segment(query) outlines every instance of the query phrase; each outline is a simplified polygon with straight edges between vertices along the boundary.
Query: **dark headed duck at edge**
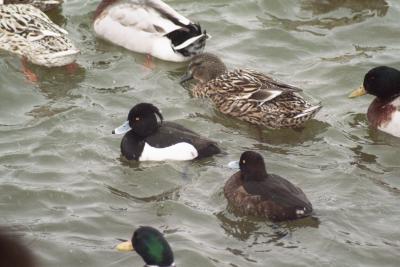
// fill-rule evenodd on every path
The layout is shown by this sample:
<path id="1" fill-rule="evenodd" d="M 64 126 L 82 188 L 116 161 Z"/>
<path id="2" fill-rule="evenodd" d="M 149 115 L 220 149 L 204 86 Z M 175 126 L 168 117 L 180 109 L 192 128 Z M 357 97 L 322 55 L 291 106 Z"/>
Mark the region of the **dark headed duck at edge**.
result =
<path id="1" fill-rule="evenodd" d="M 369 123 L 372 127 L 397 137 L 400 137 L 400 111 L 399 113 L 400 105 L 400 71 L 391 67 L 381 66 L 372 69 L 366 73 L 362 86 L 349 95 L 351 98 L 369 94 L 376 96 L 370 105 L 367 112 L 367 116 Z"/>

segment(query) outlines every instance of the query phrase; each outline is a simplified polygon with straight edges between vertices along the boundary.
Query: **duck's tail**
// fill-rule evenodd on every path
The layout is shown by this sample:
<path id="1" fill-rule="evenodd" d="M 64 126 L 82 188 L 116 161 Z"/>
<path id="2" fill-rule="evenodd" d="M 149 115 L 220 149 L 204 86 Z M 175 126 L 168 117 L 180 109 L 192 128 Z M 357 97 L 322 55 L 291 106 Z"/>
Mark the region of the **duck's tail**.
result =
<path id="1" fill-rule="evenodd" d="M 294 118 L 301 118 L 306 116 L 310 118 L 309 119 L 315 115 L 322 107 L 322 105 L 318 104 L 319 105 L 312 106 L 304 110 L 300 113 L 295 116 Z"/>

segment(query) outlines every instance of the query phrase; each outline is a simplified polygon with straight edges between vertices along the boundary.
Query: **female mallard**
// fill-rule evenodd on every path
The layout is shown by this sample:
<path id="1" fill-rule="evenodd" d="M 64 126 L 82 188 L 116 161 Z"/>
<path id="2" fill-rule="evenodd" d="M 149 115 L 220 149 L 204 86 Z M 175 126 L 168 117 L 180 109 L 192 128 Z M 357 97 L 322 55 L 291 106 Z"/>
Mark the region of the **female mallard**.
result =
<path id="1" fill-rule="evenodd" d="M 236 210 L 245 215 L 265 217 L 273 221 L 279 221 L 296 219 L 308 216 L 312 213 L 312 205 L 305 195 L 302 190 L 278 175 L 266 173 L 265 164 L 262 156 L 256 152 L 248 151 L 241 154 L 239 165 L 240 171 L 231 176 L 224 186 L 224 193 L 230 205 Z"/>
<path id="2" fill-rule="evenodd" d="M 133 51 L 141 53 L 146 53 L 163 60 L 179 62 L 187 60 L 191 57 L 203 51 L 207 37 L 206 31 L 202 32 L 200 25 L 192 22 L 178 13 L 168 5 L 159 0 L 103 0 L 98 7 L 95 13 L 94 24 L 94 29 L 97 35 L 104 39 Z"/>
<path id="3" fill-rule="evenodd" d="M 397 137 L 400 137 L 400 70 L 385 66 L 379 66 L 368 71 L 364 78 L 363 85 L 358 89 L 351 93 L 349 97 L 355 97 L 364 95 L 368 93 L 376 97 L 370 105 L 367 112 L 367 117 L 370 124 L 373 127 Z"/>
<path id="4" fill-rule="evenodd" d="M 0 4 L 30 4 L 42 10 L 43 11 L 47 11 L 52 9 L 57 8 L 63 3 L 63 0 L 0 0 Z"/>
<path id="5" fill-rule="evenodd" d="M 117 250 L 124 252 L 131 251 L 135 250 L 142 258 L 146 264 L 145 266 L 160 267 L 175 267 L 174 256 L 171 247 L 160 232 L 154 228 L 150 227 L 142 226 L 135 231 L 130 241 L 128 241 L 121 243 L 117 246 Z"/>
<path id="6" fill-rule="evenodd" d="M 35 64 L 48 67 L 63 66 L 74 62 L 79 51 L 74 45 L 66 36 L 69 33 L 55 24 L 41 11 L 31 5 L 23 4 L 0 5 L 0 48 L 9 52 L 20 55 Z"/>
<path id="7" fill-rule="evenodd" d="M 227 71 L 225 64 L 215 55 L 209 53 L 205 53 L 193 57 L 189 65 L 187 74 L 181 79 L 181 83 L 194 78 L 198 83 L 192 90 L 194 97 L 209 97 L 222 113 L 231 115 L 241 120 L 275 129 L 280 128 L 296 127 L 314 117 L 314 116 L 321 107 L 320 105 L 312 105 L 304 100 L 301 96 L 297 94 L 301 89 L 279 82 L 257 71 L 239 69 L 231 71 Z"/>
<path id="8" fill-rule="evenodd" d="M 128 120 L 122 125 L 114 130 L 112 134 L 125 134 L 121 142 L 121 152 L 124 157 L 129 160 L 148 161 L 183 160 L 189 160 L 207 157 L 220 153 L 220 150 L 215 142 L 202 137 L 196 133 L 178 124 L 170 122 L 163 122 L 163 117 L 157 107 L 149 103 L 141 103 L 134 106 L 130 111 L 128 115 Z M 156 115 L 160 118 L 160 123 L 158 123 Z"/>

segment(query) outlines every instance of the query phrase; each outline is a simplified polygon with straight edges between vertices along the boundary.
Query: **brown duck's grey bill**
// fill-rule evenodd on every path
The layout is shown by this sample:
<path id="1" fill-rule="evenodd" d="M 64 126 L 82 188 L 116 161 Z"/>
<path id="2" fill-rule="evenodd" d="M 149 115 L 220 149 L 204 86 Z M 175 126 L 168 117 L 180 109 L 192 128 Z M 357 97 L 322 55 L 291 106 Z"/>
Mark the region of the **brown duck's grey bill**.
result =
<path id="1" fill-rule="evenodd" d="M 112 134 L 124 134 L 131 130 L 131 128 L 129 124 L 129 121 L 126 121 L 126 122 L 112 131 Z"/>
<path id="2" fill-rule="evenodd" d="M 180 84 L 186 83 L 185 82 L 190 80 L 193 79 L 193 75 L 190 73 L 188 72 L 186 73 L 182 76 L 180 80 Z"/>

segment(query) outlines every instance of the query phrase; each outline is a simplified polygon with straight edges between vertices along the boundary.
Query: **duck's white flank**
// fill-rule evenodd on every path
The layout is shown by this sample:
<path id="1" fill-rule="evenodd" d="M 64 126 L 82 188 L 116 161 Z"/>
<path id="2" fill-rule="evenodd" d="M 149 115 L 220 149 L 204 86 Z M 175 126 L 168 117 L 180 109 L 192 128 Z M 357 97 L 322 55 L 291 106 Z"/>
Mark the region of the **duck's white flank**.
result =
<path id="1" fill-rule="evenodd" d="M 171 41 L 164 35 L 182 27 L 175 24 L 166 18 L 161 16 L 159 12 L 152 8 L 145 8 L 132 2 L 112 5 L 104 10 L 102 14 L 94 21 L 94 30 L 98 36 L 118 45 L 122 46 L 127 49 L 141 53 L 150 54 L 160 59 L 179 62 L 187 60 L 187 58 L 180 54 L 173 51 Z M 171 7 L 160 1 L 150 1 L 155 3 L 163 8 L 164 12 L 171 14 L 184 24 L 189 24 L 190 21 L 175 11 Z"/>
<path id="2" fill-rule="evenodd" d="M 382 131 L 397 137 L 400 137 L 400 110 L 399 112 L 400 104 L 400 97 L 398 97 L 389 104 L 392 105 L 397 109 L 391 114 L 391 118 L 388 122 L 378 126 L 378 129 Z"/>
<path id="3" fill-rule="evenodd" d="M 194 146 L 188 143 L 181 142 L 168 147 L 162 148 L 156 148 L 151 146 L 146 142 L 141 155 L 138 161 L 154 161 L 177 160 L 191 160 L 197 157 L 198 153 Z"/>

